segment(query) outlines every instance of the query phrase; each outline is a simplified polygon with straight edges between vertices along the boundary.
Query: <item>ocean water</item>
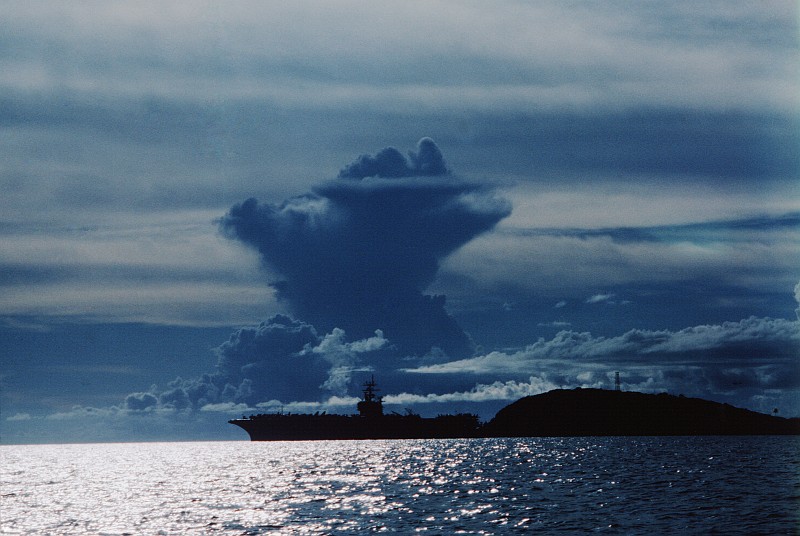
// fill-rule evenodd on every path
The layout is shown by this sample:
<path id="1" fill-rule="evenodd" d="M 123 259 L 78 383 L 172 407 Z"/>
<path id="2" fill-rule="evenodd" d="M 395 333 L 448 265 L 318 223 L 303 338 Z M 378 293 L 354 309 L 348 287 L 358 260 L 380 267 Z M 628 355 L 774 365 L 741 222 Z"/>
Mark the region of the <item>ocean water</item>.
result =
<path id="1" fill-rule="evenodd" d="M 24 446 L 0 446 L 0 534 L 90 534 L 95 535 L 156 534 L 358 534 L 383 532 L 405 534 L 511 534 L 533 532 L 632 534 L 800 534 L 800 437 L 675 437 L 601 438 L 589 437 L 456 440 L 401 440 L 257 443 L 243 442 L 91 444 Z"/>

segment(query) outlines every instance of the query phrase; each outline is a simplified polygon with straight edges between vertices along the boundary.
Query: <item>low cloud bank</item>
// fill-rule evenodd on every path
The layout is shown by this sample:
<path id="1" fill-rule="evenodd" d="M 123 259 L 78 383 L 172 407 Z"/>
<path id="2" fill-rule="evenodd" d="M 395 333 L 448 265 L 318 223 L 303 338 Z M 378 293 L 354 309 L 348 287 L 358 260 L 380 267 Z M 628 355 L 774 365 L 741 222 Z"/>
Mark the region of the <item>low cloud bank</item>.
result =
<path id="1" fill-rule="evenodd" d="M 770 405 L 795 406 L 800 388 L 800 321 L 751 317 L 737 322 L 691 327 L 676 331 L 633 330 L 616 337 L 599 337 L 586 332 L 562 331 L 550 339 L 542 339 L 515 352 L 493 352 L 472 358 L 422 365 L 415 359 L 416 366 L 399 369 L 396 351 L 380 332 L 365 340 L 347 341 L 345 332 L 337 329 L 322 337 L 307 324 L 279 315 L 255 328 L 242 328 L 218 348 L 219 360 L 216 372 L 191 380 L 176 379 L 166 390 L 134 393 L 126 398 L 123 409 L 134 412 L 162 410 L 218 412 L 275 411 L 330 411 L 350 413 L 354 410 L 358 388 L 351 383 L 354 373 L 373 373 L 388 381 L 394 392 L 385 395 L 387 405 L 447 404 L 509 401 L 553 389 L 578 387 L 613 388 L 613 373 L 621 370 L 625 389 L 647 392 L 669 392 L 734 401 L 764 410 Z M 410 389 L 421 382 L 434 387 L 428 393 L 420 393 Z M 457 389 L 472 377 L 473 388 Z"/>
<path id="2" fill-rule="evenodd" d="M 691 327 L 676 331 L 631 330 L 617 337 L 594 336 L 588 332 L 562 331 L 550 340 L 542 339 L 515 352 L 493 352 L 472 358 L 406 369 L 409 374 L 448 376 L 460 379 L 469 374 L 477 379 L 503 377 L 521 378 L 530 377 L 550 385 L 568 388 L 577 387 L 613 388 L 612 372 L 621 371 L 626 388 L 644 392 L 669 392 L 722 400 L 766 411 L 781 405 L 795 415 L 800 412 L 800 321 L 751 317 L 740 321 Z"/>
<path id="3" fill-rule="evenodd" d="M 397 370 L 398 358 L 390 342 L 379 332 L 368 338 L 348 342 L 345 331 L 335 330 L 321 337 L 311 325 L 279 314 L 258 326 L 239 329 L 217 349 L 218 363 L 215 372 L 192 379 L 178 378 L 163 389 L 153 386 L 149 391 L 129 394 L 121 405 L 103 408 L 79 407 L 45 417 L 51 421 L 82 419 L 115 419 L 150 416 L 161 422 L 182 414 L 184 420 L 203 413 L 232 415 L 281 411 L 297 413 L 323 411 L 352 414 L 357 400 L 351 380 L 355 372 L 374 373 L 395 391 L 384 396 L 388 407 L 431 405 L 478 408 L 482 404 L 509 402 L 558 388 L 614 388 L 614 372 L 621 371 L 623 389 L 644 392 L 667 392 L 714 399 L 767 412 L 779 407 L 785 416 L 798 415 L 800 396 L 800 321 L 751 317 L 738 322 L 690 327 L 676 331 L 633 330 L 616 337 L 596 337 L 588 333 L 562 331 L 550 340 L 542 339 L 515 352 L 493 352 L 472 358 L 417 366 Z M 5 418 L 9 424 L 41 417 L 19 414 Z M 420 394 L 417 386 L 427 383 L 436 387 Z M 471 378 L 473 388 L 457 388 Z"/>
<path id="4" fill-rule="evenodd" d="M 783 365 L 791 373 L 788 377 L 800 380 L 800 366 L 796 359 L 800 345 L 800 321 L 751 317 L 737 322 L 726 322 L 719 325 L 706 325 L 687 328 L 677 331 L 661 330 L 655 331 L 634 329 L 616 337 L 593 336 L 590 332 L 561 331 L 549 340 L 542 339 L 516 352 L 492 352 L 481 356 L 405 370 L 410 373 L 427 374 L 448 374 L 459 373 L 482 374 L 528 374 L 542 364 L 551 362 L 582 363 L 596 360 L 609 365 L 649 365 L 657 363 L 667 363 L 709 367 L 736 366 Z"/>
<path id="5" fill-rule="evenodd" d="M 344 330 L 336 329 L 324 336 L 319 336 L 313 326 L 284 315 L 276 315 L 258 326 L 242 328 L 234 332 L 229 339 L 217 348 L 218 362 L 215 372 L 192 379 L 178 378 L 169 384 L 165 390 L 154 388 L 148 392 L 132 393 L 125 398 L 123 408 L 132 411 L 147 411 L 155 409 L 196 410 L 204 408 L 208 411 L 214 408 L 223 411 L 256 407 L 267 400 L 319 400 L 325 397 L 347 395 L 353 371 L 367 369 L 378 354 L 389 350 L 388 342 L 379 330 L 371 337 L 355 341 L 347 341 Z"/>

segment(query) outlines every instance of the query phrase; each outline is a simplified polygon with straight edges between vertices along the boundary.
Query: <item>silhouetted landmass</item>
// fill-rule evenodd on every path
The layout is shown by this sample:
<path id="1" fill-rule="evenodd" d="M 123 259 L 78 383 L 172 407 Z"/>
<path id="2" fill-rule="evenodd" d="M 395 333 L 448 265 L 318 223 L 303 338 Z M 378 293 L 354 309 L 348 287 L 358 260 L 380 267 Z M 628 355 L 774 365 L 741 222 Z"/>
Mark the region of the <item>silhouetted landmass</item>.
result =
<path id="1" fill-rule="evenodd" d="M 357 404 L 358 414 L 351 415 L 319 414 L 259 414 L 228 421 L 246 430 L 253 441 L 354 439 L 417 439 L 495 437 L 569 436 L 726 435 L 800 435 L 800 419 L 777 417 L 706 400 L 665 394 L 651 394 L 593 389 L 555 390 L 542 394 L 523 398 L 501 409 L 490 422 L 482 425 L 474 414 L 440 415 L 434 418 L 423 418 L 415 413 L 384 415 L 382 400 L 373 378 L 364 384 L 362 400 Z"/>
<path id="2" fill-rule="evenodd" d="M 559 436 L 668 435 L 777 435 L 800 434 L 800 419 L 777 417 L 706 400 L 666 394 L 652 394 L 594 389 L 575 389 L 571 390 L 555 390 L 542 394 L 523 398 L 501 409 L 493 419 L 482 428 L 481 435 L 493 437 Z"/>

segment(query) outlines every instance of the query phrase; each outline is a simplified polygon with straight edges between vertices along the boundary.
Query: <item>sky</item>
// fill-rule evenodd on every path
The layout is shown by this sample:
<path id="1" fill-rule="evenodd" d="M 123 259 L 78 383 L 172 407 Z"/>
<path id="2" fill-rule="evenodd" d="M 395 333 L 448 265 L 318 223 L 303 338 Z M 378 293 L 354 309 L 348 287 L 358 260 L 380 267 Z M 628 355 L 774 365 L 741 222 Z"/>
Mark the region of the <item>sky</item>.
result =
<path id="1" fill-rule="evenodd" d="M 784 416 L 800 416 L 800 86 L 797 2 L 470 2 L 142 2 L 2 2 L 0 49 L 0 418 L 0 443 L 247 439 L 226 420 L 246 414 L 276 411 L 352 413 L 363 382 L 374 374 L 388 410 L 435 414 L 466 410 L 486 419 L 516 399 L 557 388 L 612 387 L 618 370 L 624 390 L 690 395 Z"/>

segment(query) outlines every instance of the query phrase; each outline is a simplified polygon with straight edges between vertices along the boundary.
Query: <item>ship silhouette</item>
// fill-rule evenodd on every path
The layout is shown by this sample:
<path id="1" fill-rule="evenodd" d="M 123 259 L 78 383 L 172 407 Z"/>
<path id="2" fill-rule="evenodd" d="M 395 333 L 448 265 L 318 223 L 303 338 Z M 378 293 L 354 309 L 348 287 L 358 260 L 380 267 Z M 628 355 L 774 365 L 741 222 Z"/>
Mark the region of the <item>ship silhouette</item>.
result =
<path id="1" fill-rule="evenodd" d="M 783 418 L 706 400 L 666 394 L 652 394 L 594 389 L 554 390 L 543 394 L 525 397 L 505 407 L 488 423 L 481 423 L 477 415 L 464 413 L 425 418 L 411 412 L 384 414 L 382 397 L 378 395 L 375 381 L 373 377 L 363 385 L 362 398 L 357 405 L 358 415 L 319 414 L 259 414 L 228 421 L 245 430 L 253 441 L 371 439 L 428 439 L 496 437 L 572 436 L 732 435 L 800 435 L 800 418 Z"/>
<path id="2" fill-rule="evenodd" d="M 358 415 L 319 414 L 287 414 L 279 413 L 254 415 L 228 421 L 246 430 L 252 441 L 312 440 L 359 439 L 415 439 L 438 438 L 465 438 L 478 437 L 481 424 L 477 415 L 464 413 L 451 415 L 442 415 L 432 418 L 424 418 L 410 411 L 405 414 L 392 413 L 384 415 L 382 397 L 378 395 L 375 379 L 365 382 L 361 400 L 357 404 Z"/>

